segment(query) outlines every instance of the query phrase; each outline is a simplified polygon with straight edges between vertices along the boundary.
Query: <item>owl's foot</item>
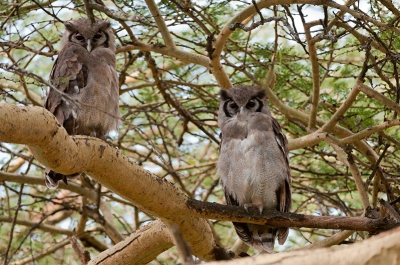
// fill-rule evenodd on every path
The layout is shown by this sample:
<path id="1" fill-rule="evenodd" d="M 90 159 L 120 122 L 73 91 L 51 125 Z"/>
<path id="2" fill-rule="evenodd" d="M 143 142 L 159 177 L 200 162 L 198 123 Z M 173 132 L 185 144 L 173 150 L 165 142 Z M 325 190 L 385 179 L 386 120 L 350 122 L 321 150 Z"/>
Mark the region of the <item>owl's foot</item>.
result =
<path id="1" fill-rule="evenodd" d="M 98 138 L 104 141 L 109 145 L 112 147 L 114 146 L 112 142 L 112 138 L 107 135 L 103 134 L 98 134 L 94 131 L 92 132 L 91 132 L 89 136 Z"/>
<path id="2" fill-rule="evenodd" d="M 260 214 L 261 215 L 263 211 L 263 206 L 260 204 L 246 203 L 248 204 L 245 204 L 243 205 L 245 210 L 249 213 L 249 208 L 257 208 Z"/>
<path id="3" fill-rule="evenodd" d="M 113 139 L 111 137 L 107 136 L 106 137 L 105 135 L 104 140 L 109 146 L 114 147 L 113 143 L 112 142 Z"/>

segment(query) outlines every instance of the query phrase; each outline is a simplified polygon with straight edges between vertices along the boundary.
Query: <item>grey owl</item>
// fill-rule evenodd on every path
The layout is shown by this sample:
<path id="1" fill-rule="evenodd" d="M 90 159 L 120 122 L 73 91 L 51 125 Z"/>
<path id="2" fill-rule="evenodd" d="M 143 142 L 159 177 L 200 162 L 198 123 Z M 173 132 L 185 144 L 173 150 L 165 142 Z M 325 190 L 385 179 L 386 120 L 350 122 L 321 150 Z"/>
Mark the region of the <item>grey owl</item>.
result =
<path id="1" fill-rule="evenodd" d="M 269 109 L 265 90 L 258 87 L 241 85 L 228 90 L 221 90 L 218 118 L 218 123 L 221 130 L 221 138 L 220 155 L 217 167 L 217 171 L 221 178 L 227 204 L 241 206 L 248 210 L 249 207 L 256 207 L 261 214 L 264 209 L 269 210 L 273 209 L 283 212 L 289 212 L 291 208 L 291 180 L 288 156 L 287 140 L 277 120 L 272 117 Z M 273 252 L 275 239 L 277 235 L 279 244 L 284 244 L 288 234 L 289 228 L 279 228 L 262 225 L 239 223 L 233 223 L 239 237 L 247 244 L 252 246 L 260 252 Z"/>
<path id="2" fill-rule="evenodd" d="M 68 96 L 64 96 L 57 91 L 49 89 L 45 104 L 45 108 L 54 114 L 59 123 L 65 128 L 68 134 L 73 135 L 77 134 L 94 136 L 104 140 L 110 131 L 117 129 L 119 118 L 119 82 L 116 70 L 116 59 L 115 54 L 116 50 L 114 33 L 109 22 L 97 19 L 92 25 L 89 19 L 82 18 L 74 21 L 65 23 L 66 30 L 62 38 L 62 48 L 53 66 L 50 76 L 50 82 L 56 88 Z M 59 180 L 63 180 L 67 185 L 67 178 L 78 177 L 79 173 L 67 176 L 46 169 L 45 181 L 48 188 L 57 188 Z"/>

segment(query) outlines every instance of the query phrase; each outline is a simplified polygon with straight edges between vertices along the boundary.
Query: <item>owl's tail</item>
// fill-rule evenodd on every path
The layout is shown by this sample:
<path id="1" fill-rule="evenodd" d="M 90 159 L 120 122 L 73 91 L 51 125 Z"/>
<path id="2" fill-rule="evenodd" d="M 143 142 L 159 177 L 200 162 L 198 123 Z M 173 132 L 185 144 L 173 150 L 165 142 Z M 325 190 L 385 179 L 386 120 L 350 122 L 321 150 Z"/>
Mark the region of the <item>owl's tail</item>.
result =
<path id="1" fill-rule="evenodd" d="M 79 177 L 80 173 L 78 173 L 70 175 L 67 176 L 53 171 L 48 169 L 46 169 L 45 177 L 45 181 L 46 185 L 49 189 L 55 189 L 57 188 L 59 184 L 58 182 L 61 180 L 67 185 L 68 185 L 68 183 L 67 179 L 74 179 L 78 177 Z"/>
<path id="2" fill-rule="evenodd" d="M 278 229 L 260 225 L 253 225 L 249 224 L 249 231 L 251 231 L 252 235 L 253 243 L 252 241 L 252 246 L 260 252 L 273 253 L 275 240 L 277 232 Z"/>
<path id="3" fill-rule="evenodd" d="M 277 228 L 272 228 L 268 226 L 251 224 L 240 223 L 232 222 L 240 239 L 250 246 L 252 246 L 256 249 L 261 253 L 262 252 L 273 253 L 275 240 L 278 230 Z"/>

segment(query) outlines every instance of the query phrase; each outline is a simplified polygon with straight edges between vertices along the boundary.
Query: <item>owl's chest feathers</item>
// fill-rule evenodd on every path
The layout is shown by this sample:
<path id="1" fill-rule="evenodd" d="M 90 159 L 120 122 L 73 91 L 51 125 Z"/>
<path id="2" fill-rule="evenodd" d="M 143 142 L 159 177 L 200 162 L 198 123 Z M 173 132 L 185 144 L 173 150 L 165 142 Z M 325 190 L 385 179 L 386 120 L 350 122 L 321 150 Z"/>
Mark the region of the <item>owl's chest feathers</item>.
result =
<path id="1" fill-rule="evenodd" d="M 277 163 L 284 158 L 275 155 L 280 153 L 273 131 L 262 131 L 255 129 L 247 129 L 246 133 L 247 137 L 234 137 L 227 139 L 223 133 L 223 145 L 221 149 L 221 154 L 218 166 L 218 170 L 221 176 L 221 180 L 227 191 L 235 197 L 240 204 L 263 201 L 273 208 L 276 206 L 276 191 L 280 185 L 284 173 L 282 168 L 276 167 Z"/>
<path id="2" fill-rule="evenodd" d="M 118 94 L 118 77 L 115 71 L 115 68 L 102 58 L 97 60 L 96 64 L 87 62 L 83 62 L 81 65 L 82 70 L 81 74 L 82 76 L 84 71 L 87 77 L 86 84 L 81 81 L 79 87 L 70 87 L 68 92 L 73 97 L 78 99 L 85 98 L 85 102 L 93 102 L 100 103 L 103 101 L 105 102 L 109 100 L 112 94 Z"/>
<path id="3" fill-rule="evenodd" d="M 240 205 L 249 204 L 262 204 L 265 209 L 275 209 L 277 204 L 276 192 L 280 186 L 282 170 L 274 166 L 274 160 L 269 158 L 272 157 L 264 147 L 257 147 L 257 143 L 252 143 L 251 136 L 246 139 L 241 141 L 237 140 L 232 141 L 237 142 L 236 146 L 232 145 L 233 149 L 220 158 L 222 160 L 218 170 L 221 176 L 221 180 L 226 192 L 232 196 Z"/>

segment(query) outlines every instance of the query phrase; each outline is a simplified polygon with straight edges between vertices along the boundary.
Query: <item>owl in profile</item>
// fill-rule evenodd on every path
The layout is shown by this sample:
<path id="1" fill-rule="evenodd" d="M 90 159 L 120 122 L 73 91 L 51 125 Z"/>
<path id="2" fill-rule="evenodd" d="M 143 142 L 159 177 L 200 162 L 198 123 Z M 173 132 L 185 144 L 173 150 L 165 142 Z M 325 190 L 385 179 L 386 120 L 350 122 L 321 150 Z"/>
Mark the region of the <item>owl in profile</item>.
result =
<path id="1" fill-rule="evenodd" d="M 109 131 L 117 129 L 119 118 L 119 82 L 116 70 L 116 50 L 114 33 L 109 22 L 97 19 L 92 25 L 91 20 L 82 18 L 74 21 L 65 23 L 66 30 L 62 38 L 62 48 L 53 66 L 50 76 L 50 82 L 58 91 L 50 88 L 45 103 L 45 108 L 54 114 L 57 120 L 66 130 L 69 135 L 84 135 L 93 136 L 105 140 Z M 67 176 L 46 169 L 45 181 L 47 186 L 53 189 L 58 186 L 58 181 L 63 180 L 67 185 L 67 179 L 77 177 L 79 173 Z"/>
<path id="2" fill-rule="evenodd" d="M 258 87 L 241 85 L 230 89 L 220 91 L 220 101 L 218 117 L 218 124 L 221 130 L 221 138 L 220 155 L 217 166 L 217 172 L 220 176 L 225 195 L 226 203 L 230 205 L 242 206 L 247 210 L 251 207 L 255 207 L 261 214 L 263 210 L 275 210 L 283 212 L 289 212 L 291 208 L 291 180 L 288 153 L 287 140 L 277 120 L 272 117 L 269 109 L 265 90 Z M 276 236 L 280 244 L 284 243 L 288 235 L 289 228 L 280 228 L 263 225 L 240 223 L 233 224 L 240 239 L 260 252 L 273 253 Z"/>

